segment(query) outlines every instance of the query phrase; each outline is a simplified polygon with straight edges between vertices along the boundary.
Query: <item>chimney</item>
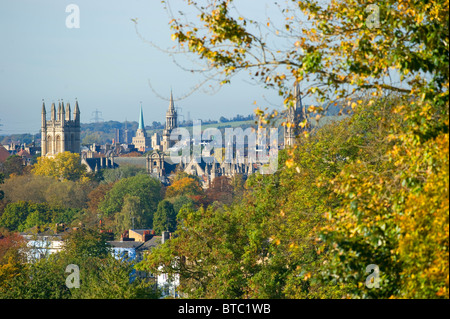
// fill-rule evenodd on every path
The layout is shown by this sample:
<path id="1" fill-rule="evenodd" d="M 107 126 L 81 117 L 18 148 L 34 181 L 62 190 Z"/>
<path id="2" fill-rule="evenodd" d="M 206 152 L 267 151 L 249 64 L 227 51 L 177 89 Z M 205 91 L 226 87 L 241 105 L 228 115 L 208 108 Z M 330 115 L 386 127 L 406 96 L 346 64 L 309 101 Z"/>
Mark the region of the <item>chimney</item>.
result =
<path id="1" fill-rule="evenodd" d="M 167 231 L 163 231 L 162 234 L 162 244 L 164 244 L 170 237 L 170 233 Z"/>

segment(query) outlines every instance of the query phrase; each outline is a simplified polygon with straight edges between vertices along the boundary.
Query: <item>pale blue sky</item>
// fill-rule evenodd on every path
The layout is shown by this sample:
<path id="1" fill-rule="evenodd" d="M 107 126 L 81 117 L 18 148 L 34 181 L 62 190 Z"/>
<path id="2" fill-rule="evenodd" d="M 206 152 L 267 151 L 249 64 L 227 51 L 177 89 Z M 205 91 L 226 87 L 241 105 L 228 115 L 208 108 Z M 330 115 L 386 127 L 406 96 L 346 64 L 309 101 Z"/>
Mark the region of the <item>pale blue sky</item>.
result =
<path id="1" fill-rule="evenodd" d="M 47 0 L 1 0 L 0 5 L 0 125 L 0 135 L 18 133 L 38 133 L 40 126 L 41 99 L 45 100 L 48 112 L 52 101 L 56 102 L 61 98 L 73 106 L 76 96 L 79 102 L 82 122 L 90 122 L 96 109 L 101 111 L 103 120 L 139 120 L 139 102 L 142 101 L 145 123 L 149 124 L 153 121 L 163 121 L 169 103 L 154 94 L 148 84 L 149 80 L 158 94 L 169 97 L 171 86 L 176 99 L 185 95 L 200 79 L 182 70 L 173 63 L 171 58 L 142 41 L 136 34 L 131 18 L 138 18 L 140 32 L 148 39 L 165 48 L 175 44 L 170 39 L 169 18 L 160 0 L 90 0 L 51 1 Z M 229 117 L 239 114 L 246 115 L 253 112 L 255 100 L 261 106 L 268 105 L 266 100 L 279 104 L 282 100 L 276 93 L 245 82 L 242 77 L 234 79 L 230 85 L 213 95 L 199 91 L 176 103 L 186 116 L 189 110 L 192 119 L 217 119 L 222 115 Z M 265 0 L 242 0 L 240 8 L 244 15 L 263 18 L 266 13 Z M 80 29 L 68 29 L 65 24 L 67 15 L 64 8 L 72 3 L 80 7 Z M 177 11 L 180 0 L 171 0 L 172 11 Z"/>

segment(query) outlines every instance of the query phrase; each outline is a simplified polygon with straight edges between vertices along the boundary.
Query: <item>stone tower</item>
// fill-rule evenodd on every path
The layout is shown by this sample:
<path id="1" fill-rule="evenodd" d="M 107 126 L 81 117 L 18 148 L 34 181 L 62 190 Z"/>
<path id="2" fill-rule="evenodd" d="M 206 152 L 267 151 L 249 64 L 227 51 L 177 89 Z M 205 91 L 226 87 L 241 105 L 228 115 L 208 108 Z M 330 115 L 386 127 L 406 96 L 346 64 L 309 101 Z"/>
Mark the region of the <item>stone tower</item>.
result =
<path id="1" fill-rule="evenodd" d="M 294 89 L 293 96 L 294 94 L 294 106 L 289 108 L 287 115 L 287 124 L 284 128 L 284 148 L 292 147 L 294 145 L 296 137 L 299 135 L 300 131 L 299 124 L 306 118 L 306 114 L 304 109 L 302 103 L 299 84 L 296 82 Z"/>
<path id="2" fill-rule="evenodd" d="M 58 102 L 58 110 L 56 112 L 55 103 L 52 103 L 50 120 L 47 120 L 45 104 L 43 99 L 41 118 L 41 156 L 52 157 L 59 153 L 67 151 L 74 153 L 80 153 L 80 112 L 77 99 L 75 103 L 75 109 L 73 115 L 73 120 L 71 117 L 71 108 L 68 102 L 65 107 L 63 100 Z"/>
<path id="3" fill-rule="evenodd" d="M 169 107 L 168 111 L 166 113 L 166 121 L 165 128 L 163 132 L 163 139 L 162 141 L 163 151 L 167 151 L 169 148 L 173 146 L 174 142 L 170 140 L 170 137 L 172 130 L 178 127 L 177 120 L 177 113 L 175 109 L 174 104 L 172 92 L 171 93 Z"/>

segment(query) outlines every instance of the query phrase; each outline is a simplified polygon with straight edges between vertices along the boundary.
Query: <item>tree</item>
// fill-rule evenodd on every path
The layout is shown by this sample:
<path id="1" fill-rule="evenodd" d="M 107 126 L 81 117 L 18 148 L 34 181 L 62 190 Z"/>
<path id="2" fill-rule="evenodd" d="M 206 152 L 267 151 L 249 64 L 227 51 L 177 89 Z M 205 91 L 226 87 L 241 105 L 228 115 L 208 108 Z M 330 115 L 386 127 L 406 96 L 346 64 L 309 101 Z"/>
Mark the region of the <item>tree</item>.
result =
<path id="1" fill-rule="evenodd" d="M 188 196 L 192 198 L 196 196 L 199 196 L 203 194 L 203 190 L 199 181 L 199 180 L 189 177 L 183 177 L 182 179 L 176 180 L 167 188 L 166 193 L 167 198 L 179 196 L 184 196 L 182 195 Z"/>
<path id="2" fill-rule="evenodd" d="M 3 270 L 7 270 L 10 274 L 4 281 L 0 281 L 0 298 L 5 299 L 65 299 L 70 298 L 70 292 L 65 283 L 65 279 L 66 275 L 64 274 L 65 266 L 54 256 L 50 256 L 49 259 L 42 259 L 36 263 L 24 264 L 7 264 L 3 266 Z M 0 267 L 0 273 L 2 272 Z"/>
<path id="3" fill-rule="evenodd" d="M 106 235 L 102 233 L 96 228 L 82 228 L 69 234 L 65 239 L 64 251 L 60 255 L 61 260 L 66 264 L 75 264 L 79 266 L 80 272 L 80 289 L 71 289 L 71 298 L 78 299 L 95 299 L 99 298 L 104 299 L 131 298 L 156 298 L 157 296 L 151 286 L 153 283 L 148 283 L 138 278 L 131 281 L 133 271 L 133 263 L 115 259 L 112 255 L 110 247 L 106 241 Z"/>
<path id="4" fill-rule="evenodd" d="M 124 230 L 133 229 L 138 229 L 147 225 L 148 221 L 141 206 L 139 196 L 134 196 L 126 195 L 124 199 L 124 203 L 121 211 L 115 215 L 115 224 L 117 231 L 120 235 Z"/>
<path id="5" fill-rule="evenodd" d="M 0 265 L 2 265 L 10 262 L 17 263 L 22 263 L 26 261 L 26 257 L 24 253 L 25 251 L 25 242 L 24 238 L 17 233 L 10 232 L 6 229 L 0 229 Z"/>
<path id="6" fill-rule="evenodd" d="M 22 174 L 24 170 L 23 161 L 21 157 L 17 155 L 12 155 L 7 158 L 5 162 L 1 164 L 0 169 L 0 170 L 6 177 L 10 177 L 12 174 L 17 175 L 22 175 Z"/>
<path id="7" fill-rule="evenodd" d="M 4 183 L 4 174 L 2 173 L 0 173 L 0 185 Z M 0 190 L 0 201 L 3 200 L 4 196 L 4 191 L 2 190 Z"/>
<path id="8" fill-rule="evenodd" d="M 84 179 L 88 179 L 87 175 L 86 166 L 81 163 L 80 155 L 75 153 L 67 152 L 63 152 L 57 154 L 54 158 L 44 157 L 40 157 L 34 167 L 32 171 L 34 174 L 44 176 L 50 176 L 62 180 L 67 180 L 76 181 Z"/>
<path id="9" fill-rule="evenodd" d="M 88 206 L 89 210 L 95 213 L 97 213 L 99 205 L 104 198 L 108 191 L 113 187 L 114 183 L 111 183 L 107 184 L 101 184 L 99 185 L 91 191 L 88 195 Z"/>
<path id="10" fill-rule="evenodd" d="M 112 255 L 106 241 L 106 237 L 96 229 L 91 228 L 87 229 L 81 228 L 68 234 L 65 240 L 64 250 L 32 263 L 15 263 L 10 256 L 8 263 L 0 265 L 0 298 L 43 299 L 89 299 L 100 298 L 104 299 L 113 298 L 158 298 L 157 294 L 152 287 L 152 283 L 148 283 L 138 278 L 133 279 L 133 264 L 120 260 L 115 259 Z M 79 266 L 80 282 L 80 289 L 66 287 L 66 279 L 69 273 L 65 273 L 66 267 L 71 264 Z"/>
<path id="11" fill-rule="evenodd" d="M 13 231 L 17 230 L 20 225 L 25 221 L 28 215 L 28 209 L 29 203 L 21 201 L 20 202 L 9 204 L 6 206 L 5 210 L 0 218 L 0 226 L 5 228 L 9 230 L 9 231 Z"/>
<path id="12" fill-rule="evenodd" d="M 184 206 L 189 205 L 195 205 L 195 204 L 194 200 L 187 196 L 179 196 L 175 197 L 164 199 L 172 203 L 175 213 L 178 214 L 178 213 Z"/>
<path id="13" fill-rule="evenodd" d="M 225 204 L 231 204 L 233 200 L 233 187 L 231 184 L 231 179 L 225 176 L 217 176 L 213 181 L 210 186 L 205 192 L 206 198 L 209 203 L 218 202 Z"/>
<path id="14" fill-rule="evenodd" d="M 443 145 L 448 145 L 449 83 L 449 10 L 447 1 L 438 0 L 427 2 L 384 0 L 369 5 L 366 1 L 344 0 L 327 2 L 309 1 L 288 1 L 284 4 L 277 4 L 286 19 L 279 27 L 270 18 L 263 22 L 246 20 L 234 9 L 232 0 L 213 0 L 201 6 L 195 1 L 188 1 L 188 5 L 194 6 L 199 10 L 198 23 L 193 23 L 185 16 L 172 18 L 173 39 L 178 41 L 180 48 L 199 56 L 224 84 L 230 82 L 233 76 L 243 70 L 267 88 L 275 88 L 284 99 L 284 105 L 289 109 L 293 104 L 292 84 L 296 82 L 307 88 L 301 95 L 313 95 L 319 103 L 335 101 L 347 102 L 351 111 L 371 107 L 388 96 L 398 93 L 399 99 L 379 112 L 368 112 L 380 121 L 378 139 L 367 138 L 368 145 L 359 145 L 366 140 L 364 134 L 359 135 L 349 149 L 361 149 L 360 156 L 348 159 L 329 176 L 318 175 L 309 182 L 327 186 L 340 201 L 327 208 L 328 223 L 316 233 L 326 246 L 330 259 L 322 271 L 337 283 L 344 285 L 350 296 L 380 298 L 424 297 L 429 298 L 448 298 L 448 253 L 448 152 Z M 379 264 L 381 273 L 381 289 L 365 289 L 365 269 L 370 264 Z M 299 158 L 293 150 L 285 159 L 286 167 L 303 169 Z M 324 111 L 322 107 L 308 107 L 309 117 L 317 114 L 316 119 Z M 266 124 L 274 117 L 257 108 L 256 112 Z M 258 30 L 266 30 L 267 37 L 257 34 Z M 297 236 L 289 239 L 295 247 Z M 280 182 L 290 183 L 292 179 L 288 177 Z M 398 77 L 400 81 L 393 83 L 392 76 Z M 310 134 L 306 129 L 303 134 L 307 139 Z M 308 126 L 306 119 L 300 126 Z M 329 160 L 337 164 L 339 158 Z M 278 48 L 279 39 L 285 40 Z"/>
<path id="15" fill-rule="evenodd" d="M 158 205 L 157 211 L 154 213 L 153 229 L 155 233 L 160 234 L 164 231 L 174 232 L 176 228 L 176 221 L 177 215 L 173 205 L 167 200 L 162 200 Z"/>
<path id="16" fill-rule="evenodd" d="M 111 190 L 107 192 L 103 201 L 101 201 L 98 207 L 99 211 L 106 217 L 110 217 L 119 212 L 123 209 L 126 196 L 136 196 L 139 200 L 142 213 L 145 218 L 142 220 L 141 227 L 152 227 L 153 214 L 156 210 L 158 204 L 161 199 L 161 183 L 157 180 L 148 176 L 147 174 L 143 174 L 127 178 L 124 178 L 115 183 Z"/>
<path id="17" fill-rule="evenodd" d="M 47 201 L 46 196 L 46 190 L 54 183 L 58 181 L 53 178 L 48 176 L 37 176 L 33 174 L 28 174 L 20 176 L 14 176 L 10 178 L 5 181 L 4 189 L 6 190 L 5 196 L 5 200 L 12 202 L 23 201 L 30 201 L 38 203 L 42 203 Z"/>
<path id="18" fill-rule="evenodd" d="M 139 174 L 145 174 L 145 169 L 131 165 L 120 165 L 120 167 L 119 168 L 111 169 L 107 169 L 102 171 L 103 177 L 103 183 L 109 183 L 107 184 L 114 183 L 122 178 L 126 178 L 138 175 Z"/>
<path id="19" fill-rule="evenodd" d="M 57 206 L 52 206 L 47 203 L 35 203 L 27 201 L 18 201 L 7 205 L 0 219 L 0 227 L 4 227 L 11 231 L 23 231 L 28 230 L 34 227 L 38 227 L 38 229 L 45 229 L 56 223 L 69 223 L 72 221 L 73 217 L 78 211 L 75 209 L 65 208 Z"/>

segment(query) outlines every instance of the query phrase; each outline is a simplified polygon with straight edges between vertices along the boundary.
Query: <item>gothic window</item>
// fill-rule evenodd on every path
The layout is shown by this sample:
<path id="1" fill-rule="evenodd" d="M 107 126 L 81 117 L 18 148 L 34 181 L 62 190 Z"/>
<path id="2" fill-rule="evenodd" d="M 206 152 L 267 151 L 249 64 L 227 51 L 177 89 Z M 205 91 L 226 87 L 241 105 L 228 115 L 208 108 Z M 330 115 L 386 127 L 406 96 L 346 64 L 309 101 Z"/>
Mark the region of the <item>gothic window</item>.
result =
<path id="1" fill-rule="evenodd" d="M 47 137 L 47 153 L 53 153 L 53 144 L 52 137 L 53 136 L 49 135 Z"/>
<path id="2" fill-rule="evenodd" d="M 56 140 L 56 153 L 60 153 L 61 151 L 61 139 L 60 135 L 57 135 Z"/>

